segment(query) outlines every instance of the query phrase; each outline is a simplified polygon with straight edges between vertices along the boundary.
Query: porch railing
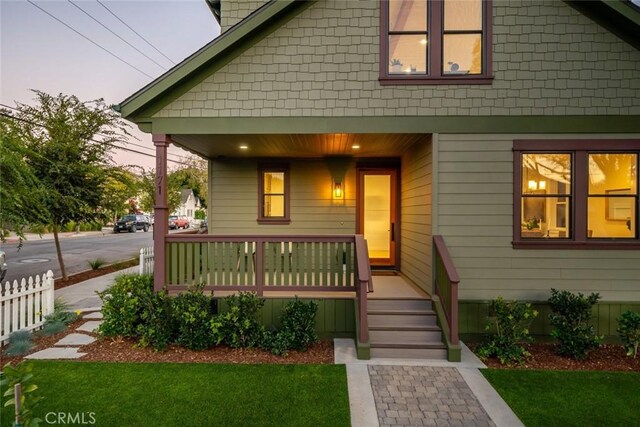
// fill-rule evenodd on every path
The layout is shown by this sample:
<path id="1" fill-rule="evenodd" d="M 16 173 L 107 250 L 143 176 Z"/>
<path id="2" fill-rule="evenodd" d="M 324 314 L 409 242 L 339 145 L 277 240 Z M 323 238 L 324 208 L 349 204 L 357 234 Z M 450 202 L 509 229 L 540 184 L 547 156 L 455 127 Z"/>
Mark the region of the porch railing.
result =
<path id="1" fill-rule="evenodd" d="M 184 290 L 194 284 L 204 284 L 206 290 L 225 291 L 254 291 L 261 295 L 266 291 L 308 292 L 355 292 L 358 303 L 361 342 L 368 342 L 367 307 L 367 292 L 373 291 L 366 242 L 362 235 L 334 235 L 328 236 L 306 235 L 284 236 L 244 236 L 186 235 L 172 234 L 165 236 L 166 267 L 166 280 L 165 285 L 168 290 Z"/>
<path id="2" fill-rule="evenodd" d="M 434 248 L 434 291 L 441 301 L 446 320 L 447 320 L 449 332 L 449 342 L 454 345 L 457 345 L 459 341 L 458 332 L 458 285 L 460 280 L 452 260 L 442 236 L 438 235 L 433 236 Z"/>

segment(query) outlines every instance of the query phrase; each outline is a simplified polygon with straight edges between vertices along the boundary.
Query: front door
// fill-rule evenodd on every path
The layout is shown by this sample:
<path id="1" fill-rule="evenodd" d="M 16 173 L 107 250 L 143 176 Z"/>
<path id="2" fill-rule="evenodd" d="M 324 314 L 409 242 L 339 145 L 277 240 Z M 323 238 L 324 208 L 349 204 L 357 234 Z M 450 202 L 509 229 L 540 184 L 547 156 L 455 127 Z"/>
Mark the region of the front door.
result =
<path id="1" fill-rule="evenodd" d="M 370 262 L 372 266 L 396 267 L 396 242 L 399 230 L 396 223 L 397 209 L 397 168 L 360 168 L 358 172 L 358 215 L 357 234 L 363 234 L 368 244 Z"/>

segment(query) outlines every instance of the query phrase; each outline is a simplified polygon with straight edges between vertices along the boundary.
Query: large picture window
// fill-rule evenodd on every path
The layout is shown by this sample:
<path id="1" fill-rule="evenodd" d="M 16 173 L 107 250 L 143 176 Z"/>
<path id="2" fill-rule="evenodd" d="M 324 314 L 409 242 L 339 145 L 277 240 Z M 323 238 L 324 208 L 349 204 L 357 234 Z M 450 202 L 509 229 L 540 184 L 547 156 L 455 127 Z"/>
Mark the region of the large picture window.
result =
<path id="1" fill-rule="evenodd" d="M 477 83 L 491 83 L 491 0 L 381 0 L 381 53 L 380 80 L 382 84 L 446 84 L 472 82 Z"/>
<path id="2" fill-rule="evenodd" d="M 627 140 L 547 141 L 514 141 L 514 247 L 604 247 L 619 248 L 640 246 L 640 237 L 638 229 L 639 193 L 638 171 L 640 152 L 640 140 Z"/>
<path id="3" fill-rule="evenodd" d="M 290 223 L 289 208 L 289 170 L 288 165 L 262 165 L 259 169 L 259 194 L 258 223 L 273 223 L 286 224 Z"/>

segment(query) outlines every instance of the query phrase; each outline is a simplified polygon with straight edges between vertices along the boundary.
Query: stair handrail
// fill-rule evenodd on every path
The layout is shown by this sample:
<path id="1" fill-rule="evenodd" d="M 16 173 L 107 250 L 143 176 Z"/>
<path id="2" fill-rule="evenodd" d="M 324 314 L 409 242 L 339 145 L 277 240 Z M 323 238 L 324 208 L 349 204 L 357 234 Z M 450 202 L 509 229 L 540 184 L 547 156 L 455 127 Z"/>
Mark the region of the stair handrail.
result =
<path id="1" fill-rule="evenodd" d="M 457 345 L 459 341 L 458 316 L 458 287 L 460 280 L 454 264 L 446 245 L 443 236 L 439 235 L 433 236 L 434 249 L 434 292 L 440 299 L 449 328 L 451 344 Z"/>
<path id="2" fill-rule="evenodd" d="M 367 242 L 360 233 L 355 236 L 355 243 L 356 261 L 357 265 L 356 272 L 357 278 L 356 294 L 358 305 L 359 333 L 359 341 L 362 343 L 369 343 L 367 308 L 367 292 L 373 292 L 373 286 L 369 259 Z"/>

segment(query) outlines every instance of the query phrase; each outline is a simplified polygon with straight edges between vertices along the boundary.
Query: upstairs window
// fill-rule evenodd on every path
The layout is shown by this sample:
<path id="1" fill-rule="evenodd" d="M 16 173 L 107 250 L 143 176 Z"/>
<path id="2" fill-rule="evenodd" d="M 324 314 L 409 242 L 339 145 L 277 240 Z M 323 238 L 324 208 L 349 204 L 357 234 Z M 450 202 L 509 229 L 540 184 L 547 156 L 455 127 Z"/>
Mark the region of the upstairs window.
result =
<path id="1" fill-rule="evenodd" d="M 286 224 L 290 223 L 289 210 L 289 169 L 287 165 L 264 165 L 259 168 L 259 202 L 258 223 L 275 223 Z"/>
<path id="2" fill-rule="evenodd" d="M 491 83 L 491 51 L 490 47 L 491 29 L 491 0 L 381 0 L 381 51 L 380 84 L 420 84 Z"/>

